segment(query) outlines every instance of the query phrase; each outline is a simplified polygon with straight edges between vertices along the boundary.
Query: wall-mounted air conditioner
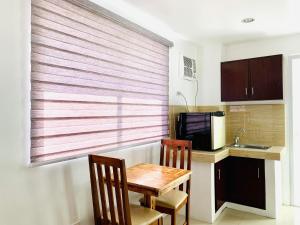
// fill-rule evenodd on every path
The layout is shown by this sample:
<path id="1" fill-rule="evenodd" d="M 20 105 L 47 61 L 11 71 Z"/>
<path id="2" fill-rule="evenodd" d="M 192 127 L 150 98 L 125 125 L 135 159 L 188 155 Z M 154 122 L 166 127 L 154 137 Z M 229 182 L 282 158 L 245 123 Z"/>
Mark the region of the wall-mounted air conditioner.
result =
<path id="1" fill-rule="evenodd" d="M 180 55 L 179 72 L 179 73 L 183 78 L 187 80 L 191 80 L 196 79 L 196 60 L 185 56 L 181 54 Z"/>

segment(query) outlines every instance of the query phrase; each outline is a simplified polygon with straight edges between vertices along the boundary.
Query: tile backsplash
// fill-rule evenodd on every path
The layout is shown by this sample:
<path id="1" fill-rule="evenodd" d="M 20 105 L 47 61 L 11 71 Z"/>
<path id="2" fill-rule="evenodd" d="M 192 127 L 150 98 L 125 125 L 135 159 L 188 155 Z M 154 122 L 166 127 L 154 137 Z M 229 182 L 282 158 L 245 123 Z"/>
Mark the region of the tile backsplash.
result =
<path id="1" fill-rule="evenodd" d="M 285 146 L 285 108 L 284 104 L 267 104 L 265 105 L 249 105 L 231 106 L 227 105 L 209 106 L 198 106 L 200 107 L 189 106 L 189 111 L 192 112 L 219 111 L 217 110 L 225 111 L 226 115 L 226 140 L 227 144 L 231 144 L 235 135 L 239 133 L 241 143 L 250 144 L 257 144 L 277 146 Z M 175 137 L 175 127 L 177 116 L 180 112 L 186 112 L 186 107 L 174 105 L 169 108 L 170 135 L 171 139 Z M 238 132 L 244 128 L 245 132 Z"/>
<path id="2" fill-rule="evenodd" d="M 228 144 L 233 143 L 233 139 L 235 135 L 240 135 L 240 142 L 248 144 L 258 144 L 278 146 L 285 146 L 285 109 L 284 104 L 271 104 L 269 105 L 253 105 L 231 106 L 226 106 L 226 129 L 227 127 L 226 136 L 226 140 Z M 245 128 L 245 132 L 239 132 L 240 128 Z"/>

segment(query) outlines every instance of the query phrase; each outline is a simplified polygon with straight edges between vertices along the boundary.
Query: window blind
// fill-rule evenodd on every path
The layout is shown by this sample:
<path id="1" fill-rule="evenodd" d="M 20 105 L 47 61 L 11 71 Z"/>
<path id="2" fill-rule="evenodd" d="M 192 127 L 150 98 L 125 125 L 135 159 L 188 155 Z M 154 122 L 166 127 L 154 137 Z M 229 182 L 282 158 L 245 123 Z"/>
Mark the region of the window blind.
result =
<path id="1" fill-rule="evenodd" d="M 98 152 L 155 141 L 168 135 L 168 82 L 169 46 L 164 42 L 146 35 L 140 28 L 136 31 L 127 26 L 106 17 L 94 10 L 81 6 L 77 1 L 63 0 L 32 0 L 32 10 L 31 95 L 31 162 L 40 162 L 65 159 L 71 157 L 78 157 L 93 152 Z"/>

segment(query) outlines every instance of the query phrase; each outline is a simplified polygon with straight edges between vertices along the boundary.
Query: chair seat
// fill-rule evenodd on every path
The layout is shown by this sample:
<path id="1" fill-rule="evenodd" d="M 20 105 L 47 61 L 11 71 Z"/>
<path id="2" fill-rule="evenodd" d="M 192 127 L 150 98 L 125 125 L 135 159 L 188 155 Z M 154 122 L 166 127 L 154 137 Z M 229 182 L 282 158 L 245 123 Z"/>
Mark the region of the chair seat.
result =
<path id="1" fill-rule="evenodd" d="M 156 221 L 163 216 L 163 214 L 155 210 L 148 208 L 136 205 L 130 205 L 130 209 L 132 225 L 148 225 Z"/>
<path id="2" fill-rule="evenodd" d="M 179 207 L 187 198 L 188 197 L 187 193 L 182 191 L 176 190 L 172 190 L 168 192 L 167 193 L 156 198 L 156 203 L 154 203 L 158 206 L 175 209 Z"/>
<path id="3" fill-rule="evenodd" d="M 182 191 L 176 190 L 172 190 L 156 198 L 155 199 L 155 205 L 157 206 L 174 209 L 178 208 L 187 198 L 188 197 L 187 193 Z M 141 198 L 140 201 L 143 205 L 144 203 L 144 198 Z"/>
<path id="4" fill-rule="evenodd" d="M 132 204 L 131 206 L 130 204 L 130 209 L 131 221 L 132 225 L 147 225 L 151 224 L 156 221 L 163 216 L 163 214 L 155 210 L 141 206 Z M 111 224 L 111 215 L 109 211 L 109 209 L 106 210 L 108 210 L 109 224 Z M 120 218 L 116 217 L 116 221 L 117 225 L 119 225 L 119 219 Z M 115 208 L 115 212 L 117 211 Z"/>

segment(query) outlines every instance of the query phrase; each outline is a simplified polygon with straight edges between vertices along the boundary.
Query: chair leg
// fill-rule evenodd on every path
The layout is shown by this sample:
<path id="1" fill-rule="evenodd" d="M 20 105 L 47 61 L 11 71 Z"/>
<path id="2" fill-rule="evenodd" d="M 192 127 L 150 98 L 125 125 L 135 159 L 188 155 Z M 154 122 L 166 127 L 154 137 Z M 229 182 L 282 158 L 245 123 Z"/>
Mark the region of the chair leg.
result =
<path id="1" fill-rule="evenodd" d="M 176 212 L 174 211 L 171 215 L 171 225 L 176 225 Z"/>
<path id="2" fill-rule="evenodd" d="M 186 211 L 185 216 L 186 224 L 189 225 L 190 223 L 190 207 L 189 198 L 186 204 Z"/>
<path id="3" fill-rule="evenodd" d="M 158 225 L 163 225 L 163 218 L 162 216 L 159 220 L 158 218 Z"/>

